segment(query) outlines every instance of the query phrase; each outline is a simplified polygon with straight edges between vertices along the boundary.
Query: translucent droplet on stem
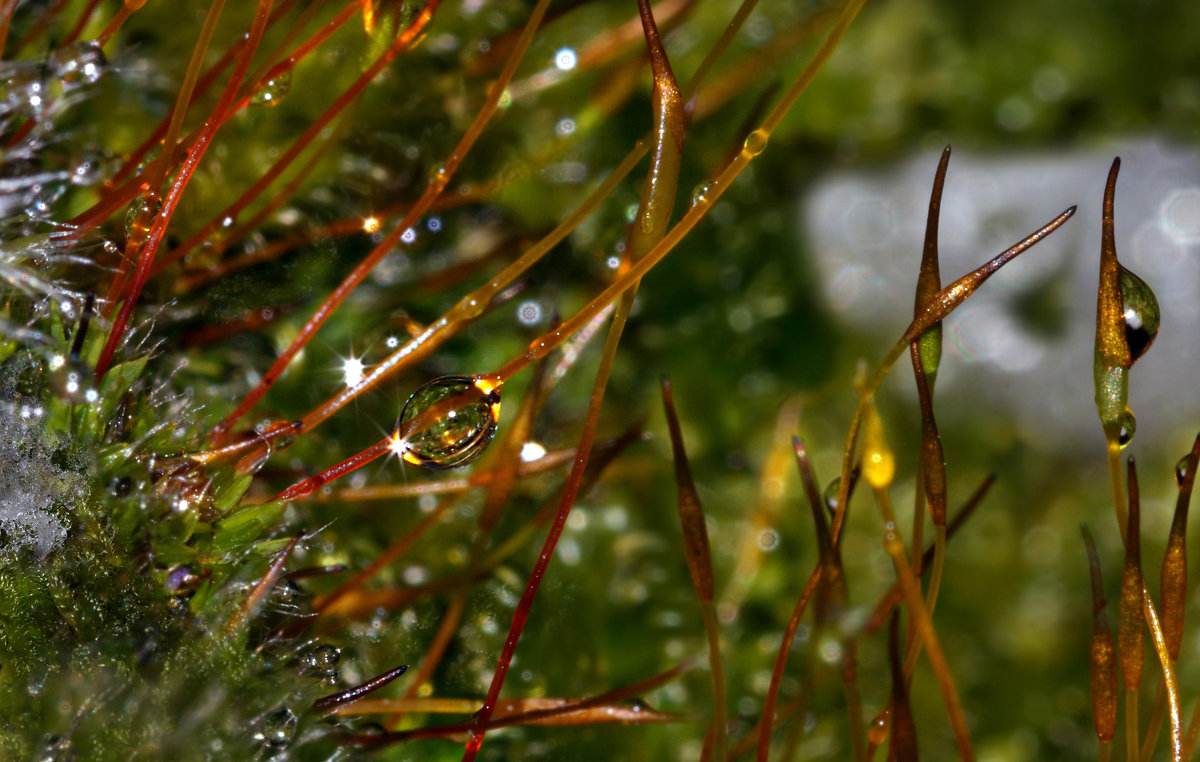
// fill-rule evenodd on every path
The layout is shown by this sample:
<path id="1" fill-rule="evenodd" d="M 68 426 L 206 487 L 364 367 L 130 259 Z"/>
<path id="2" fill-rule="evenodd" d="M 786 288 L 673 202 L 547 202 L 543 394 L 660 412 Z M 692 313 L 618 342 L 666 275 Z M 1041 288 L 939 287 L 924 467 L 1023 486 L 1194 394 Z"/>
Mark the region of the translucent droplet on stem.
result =
<path id="1" fill-rule="evenodd" d="M 251 105 L 261 107 L 276 107 L 290 89 L 291 79 L 291 71 L 288 67 L 281 71 L 268 77 L 255 92 L 250 101 Z"/>
<path id="2" fill-rule="evenodd" d="M 868 740 L 874 745 L 879 746 L 883 744 L 887 739 L 890 729 L 890 710 L 884 708 L 874 719 L 871 723 L 868 729 Z"/>
<path id="3" fill-rule="evenodd" d="M 1181 486 L 1186 476 L 1188 464 L 1189 454 L 1186 454 L 1178 460 L 1174 467 L 1174 474 L 1177 485 Z"/>
<path id="4" fill-rule="evenodd" d="M 709 195 L 712 189 L 712 184 L 709 182 L 702 182 L 693 189 L 691 197 L 691 202 L 692 206 L 708 202 Z"/>
<path id="5" fill-rule="evenodd" d="M 161 197 L 153 191 L 146 191 L 139 195 L 130 206 L 126 215 L 125 228 L 127 238 L 133 240 L 141 240 L 148 232 L 162 205 Z"/>
<path id="6" fill-rule="evenodd" d="M 743 153 L 751 157 L 761 154 L 767 144 L 768 138 L 766 133 L 761 130 L 754 130 L 748 134 L 744 141 L 743 148 Z"/>
<path id="7" fill-rule="evenodd" d="M 1156 338 L 1160 323 L 1160 311 L 1157 299 L 1151 288 L 1139 277 L 1129 270 L 1122 266 L 1120 270 L 1119 282 L 1121 295 L 1126 338 L 1130 353 L 1131 362 L 1136 362 L 1148 349 Z"/>
<path id="8" fill-rule="evenodd" d="M 94 83 L 100 78 L 107 64 L 107 60 L 99 44 L 93 41 L 78 41 L 59 48 L 51 57 L 50 66 L 54 74 L 64 85 L 67 90 Z"/>
<path id="9" fill-rule="evenodd" d="M 822 497 L 826 507 L 831 513 L 836 513 L 838 506 L 838 502 L 841 485 L 841 478 L 837 477 L 827 484 L 824 489 Z"/>
<path id="10" fill-rule="evenodd" d="M 430 381 L 413 393 L 406 403 L 396 425 L 397 452 L 406 461 L 423 467 L 435 469 L 452 468 L 468 464 L 479 457 L 491 441 L 496 431 L 500 407 L 499 387 L 483 379 L 460 376 L 445 376 Z"/>
<path id="11" fill-rule="evenodd" d="M 1132 440 L 1136 432 L 1136 420 L 1131 410 L 1127 407 L 1120 419 L 1120 426 L 1118 436 L 1118 443 L 1122 449 L 1127 446 Z"/>

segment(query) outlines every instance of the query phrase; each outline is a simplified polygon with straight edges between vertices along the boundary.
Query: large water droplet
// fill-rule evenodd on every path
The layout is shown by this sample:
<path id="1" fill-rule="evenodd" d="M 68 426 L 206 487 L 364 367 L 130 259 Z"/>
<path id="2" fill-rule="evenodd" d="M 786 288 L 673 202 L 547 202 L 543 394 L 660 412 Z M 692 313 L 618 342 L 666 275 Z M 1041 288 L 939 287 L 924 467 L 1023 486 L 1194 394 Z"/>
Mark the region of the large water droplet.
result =
<path id="1" fill-rule="evenodd" d="M 1130 352 L 1131 362 L 1136 362 L 1148 349 L 1156 338 L 1160 322 L 1160 311 L 1157 299 L 1151 288 L 1139 277 L 1129 270 L 1122 266 L 1120 270 L 1119 282 L 1121 294 L 1126 338 Z"/>
<path id="2" fill-rule="evenodd" d="M 493 438 L 497 425 L 500 405 L 499 390 L 495 385 L 481 379 L 461 376 L 445 376 L 430 381 L 414 392 L 406 403 L 396 425 L 401 457 L 408 462 L 428 468 L 453 468 L 467 464 L 479 457 Z"/>
<path id="3" fill-rule="evenodd" d="M 277 106 L 290 89 L 291 79 L 291 68 L 284 68 L 283 70 L 269 76 L 254 93 L 250 100 L 251 105 L 261 107 L 272 107 Z"/>
<path id="4" fill-rule="evenodd" d="M 1136 420 L 1131 410 L 1126 408 L 1120 419 L 1120 427 L 1118 437 L 1118 443 L 1122 449 L 1126 447 L 1132 440 L 1136 432 Z"/>
<path id="5" fill-rule="evenodd" d="M 708 182 L 704 182 L 697 185 L 693 190 L 691 196 L 691 205 L 694 206 L 705 203 L 709 200 L 712 188 L 712 183 Z"/>
<path id="6" fill-rule="evenodd" d="M 50 66 L 55 76 L 61 80 L 67 90 L 94 83 L 100 78 L 107 64 L 107 60 L 99 44 L 93 41 L 81 41 L 69 44 L 60 48 L 51 56 Z"/>

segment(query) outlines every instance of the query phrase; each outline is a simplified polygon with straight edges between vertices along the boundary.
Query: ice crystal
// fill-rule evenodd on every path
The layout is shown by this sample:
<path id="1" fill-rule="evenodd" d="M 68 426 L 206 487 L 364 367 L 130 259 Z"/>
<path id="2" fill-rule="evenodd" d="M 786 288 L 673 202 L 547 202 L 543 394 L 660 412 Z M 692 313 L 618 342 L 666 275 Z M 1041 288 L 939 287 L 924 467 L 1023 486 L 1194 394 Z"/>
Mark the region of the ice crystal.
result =
<path id="1" fill-rule="evenodd" d="M 64 515 L 84 493 L 85 483 L 83 475 L 58 464 L 52 451 L 42 442 L 41 410 L 34 402 L 6 401 L 0 408 L 0 557 L 24 551 L 30 552 L 37 559 L 43 558 L 63 542 L 68 527 Z"/>

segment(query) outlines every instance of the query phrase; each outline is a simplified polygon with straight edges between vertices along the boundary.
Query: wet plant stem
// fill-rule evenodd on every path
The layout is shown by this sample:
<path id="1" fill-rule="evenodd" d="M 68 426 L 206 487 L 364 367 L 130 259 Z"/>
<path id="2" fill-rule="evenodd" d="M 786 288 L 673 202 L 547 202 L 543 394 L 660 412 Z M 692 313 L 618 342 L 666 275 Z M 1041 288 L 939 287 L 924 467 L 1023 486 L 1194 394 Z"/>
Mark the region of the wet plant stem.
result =
<path id="1" fill-rule="evenodd" d="M 1147 726 L 1146 734 L 1143 740 L 1140 755 L 1140 762 L 1150 762 L 1156 745 L 1167 706 L 1167 694 L 1165 682 L 1160 679 L 1155 692 L 1155 699 L 1150 719 Z"/>
<path id="2" fill-rule="evenodd" d="M 1197 742 L 1200 737 L 1200 700 L 1198 700 L 1193 710 L 1188 726 L 1183 748 L 1183 760 L 1189 760 L 1192 758 Z"/>
<path id="3" fill-rule="evenodd" d="M 1144 617 L 1151 634 L 1151 639 L 1162 670 L 1162 683 L 1167 699 L 1170 721 L 1172 757 L 1173 762 L 1180 762 L 1184 761 L 1180 701 L 1178 691 L 1178 685 L 1168 650 L 1161 623 L 1148 592 L 1143 586 L 1142 596 Z"/>

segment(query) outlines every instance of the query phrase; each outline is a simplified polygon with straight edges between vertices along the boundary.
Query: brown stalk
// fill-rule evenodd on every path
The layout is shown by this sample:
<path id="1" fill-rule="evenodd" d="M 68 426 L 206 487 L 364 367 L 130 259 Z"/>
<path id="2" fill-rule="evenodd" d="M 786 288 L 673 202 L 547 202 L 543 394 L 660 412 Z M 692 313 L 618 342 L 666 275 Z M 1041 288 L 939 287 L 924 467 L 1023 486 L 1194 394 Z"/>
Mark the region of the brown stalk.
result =
<path id="1" fill-rule="evenodd" d="M 1097 736 L 1101 746 L 1111 743 L 1116 731 L 1118 704 L 1117 669 L 1116 655 L 1107 613 L 1107 604 L 1099 560 L 1092 534 L 1085 523 L 1081 527 L 1089 562 L 1092 595 L 1093 635 L 1090 650 L 1090 680 L 1093 711 Z"/>
<path id="2" fill-rule="evenodd" d="M 1177 500 L 1161 571 L 1162 626 L 1167 647 L 1172 663 L 1178 659 L 1183 636 L 1185 610 L 1187 599 L 1187 575 L 1186 530 L 1191 495 L 1194 487 L 1197 465 L 1200 460 L 1200 434 L 1195 439 L 1191 450 L 1185 459 L 1185 466 L 1180 480 Z"/>
<path id="3" fill-rule="evenodd" d="M 818 628 L 832 628 L 843 648 L 841 660 L 841 676 L 846 695 L 848 720 L 850 729 L 852 753 L 856 760 L 864 760 L 866 755 L 866 740 L 864 735 L 861 702 L 857 684 L 857 658 L 855 638 L 852 633 L 843 633 L 841 619 L 848 602 L 845 574 L 838 546 L 833 542 L 827 522 L 826 508 L 803 443 L 799 438 L 793 438 L 793 447 L 797 465 L 813 517 L 819 550 L 820 565 L 823 569 L 817 590 L 814 607 L 814 619 Z"/>
<path id="4" fill-rule="evenodd" d="M 888 653 L 891 676 L 890 719 L 890 742 L 888 756 L 893 762 L 916 762 L 919 758 L 916 728 L 909 702 L 908 683 L 900 654 L 899 635 L 899 611 L 893 610 L 890 618 L 888 640 Z"/>
<path id="5" fill-rule="evenodd" d="M 724 670 L 715 607 L 713 603 L 714 588 L 710 548 L 703 509 L 693 481 L 673 398 L 673 391 L 669 380 L 665 374 L 661 380 L 664 409 L 672 446 L 677 494 L 677 504 L 687 564 L 694 589 L 702 611 L 708 648 L 713 691 L 713 711 L 711 737 L 711 755 L 719 762 L 723 762 L 727 758 L 726 737 L 726 694 Z"/>
<path id="6" fill-rule="evenodd" d="M 1130 760 L 1137 759 L 1139 754 L 1138 693 L 1141 682 L 1144 654 L 1143 582 L 1140 557 L 1140 514 L 1137 481 L 1134 459 L 1130 456 L 1127 462 L 1127 473 L 1129 500 L 1124 568 L 1118 614 L 1118 628 L 1117 641 L 1120 669 L 1126 693 L 1126 733 L 1127 755 Z"/>
<path id="7" fill-rule="evenodd" d="M 348 689 L 329 695 L 315 701 L 312 708 L 319 712 L 328 712 L 340 707 L 356 702 L 361 698 L 383 687 L 405 673 L 408 669 L 408 665 L 402 665 Z"/>

